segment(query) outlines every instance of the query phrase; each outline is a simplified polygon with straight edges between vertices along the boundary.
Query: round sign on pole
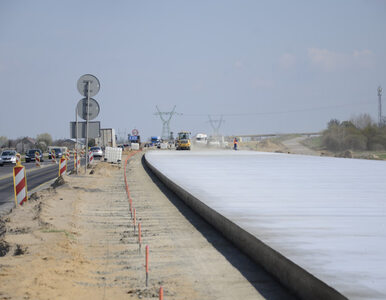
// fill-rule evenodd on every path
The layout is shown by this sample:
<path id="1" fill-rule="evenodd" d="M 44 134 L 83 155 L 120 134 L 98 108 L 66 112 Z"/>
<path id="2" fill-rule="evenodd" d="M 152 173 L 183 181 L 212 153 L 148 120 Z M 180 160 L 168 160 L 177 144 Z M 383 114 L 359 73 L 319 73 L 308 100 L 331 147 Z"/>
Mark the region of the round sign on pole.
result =
<path id="1" fill-rule="evenodd" d="M 137 129 L 133 129 L 132 131 L 132 135 L 134 136 L 138 136 L 139 132 Z"/>
<path id="2" fill-rule="evenodd" d="M 78 102 L 77 107 L 78 116 L 83 119 L 86 120 L 92 120 L 96 118 L 99 115 L 100 109 L 98 102 L 94 99 L 90 97 L 88 107 L 87 109 L 87 98 L 83 98 Z M 88 109 L 88 114 L 87 112 Z"/>
<path id="3" fill-rule="evenodd" d="M 93 97 L 94 96 L 99 92 L 100 88 L 100 84 L 98 79 L 94 76 L 90 74 L 86 74 L 82 76 L 78 80 L 77 84 L 77 88 L 81 95 L 85 97 L 87 97 L 88 90 L 90 91 L 89 93 L 89 97 Z"/>

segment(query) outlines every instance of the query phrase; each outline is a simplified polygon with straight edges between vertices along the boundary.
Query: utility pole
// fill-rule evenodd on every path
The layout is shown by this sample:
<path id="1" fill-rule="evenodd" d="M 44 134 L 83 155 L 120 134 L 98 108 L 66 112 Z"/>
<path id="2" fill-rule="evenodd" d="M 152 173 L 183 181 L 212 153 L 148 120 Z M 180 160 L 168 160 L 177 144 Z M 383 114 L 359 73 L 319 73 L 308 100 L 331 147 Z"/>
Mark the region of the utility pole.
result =
<path id="1" fill-rule="evenodd" d="M 210 115 L 208 115 L 209 121 L 213 130 L 213 136 L 217 138 L 216 139 L 218 138 L 220 134 L 219 135 L 219 130 L 221 126 L 225 121 L 223 120 L 223 116 L 221 115 L 220 119 L 217 120 L 213 119 L 212 118 Z"/>
<path id="2" fill-rule="evenodd" d="M 170 136 L 170 122 L 173 116 L 176 115 L 182 115 L 181 113 L 177 113 L 175 110 L 176 106 L 174 106 L 172 111 L 170 112 L 161 112 L 158 107 L 159 106 L 156 106 L 157 112 L 153 114 L 159 116 L 161 120 L 163 125 L 162 130 L 162 134 L 161 136 L 163 140 L 168 140 Z"/>
<path id="3" fill-rule="evenodd" d="M 378 100 L 379 102 L 378 111 L 379 127 L 382 127 L 384 122 L 383 123 L 382 108 L 382 101 L 381 96 L 382 98 L 382 92 L 383 90 L 381 86 L 379 86 L 377 90 L 378 92 Z"/>

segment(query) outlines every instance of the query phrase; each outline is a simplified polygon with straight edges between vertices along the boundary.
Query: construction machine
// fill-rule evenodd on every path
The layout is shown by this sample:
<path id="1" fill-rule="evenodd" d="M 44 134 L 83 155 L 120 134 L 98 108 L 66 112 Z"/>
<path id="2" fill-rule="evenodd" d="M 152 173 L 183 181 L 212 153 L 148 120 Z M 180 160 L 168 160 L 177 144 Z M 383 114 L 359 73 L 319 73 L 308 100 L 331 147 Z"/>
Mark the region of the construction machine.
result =
<path id="1" fill-rule="evenodd" d="M 191 140 L 190 136 L 191 134 L 190 132 L 182 131 L 180 133 L 179 131 L 176 141 L 176 150 L 190 150 L 191 148 Z"/>

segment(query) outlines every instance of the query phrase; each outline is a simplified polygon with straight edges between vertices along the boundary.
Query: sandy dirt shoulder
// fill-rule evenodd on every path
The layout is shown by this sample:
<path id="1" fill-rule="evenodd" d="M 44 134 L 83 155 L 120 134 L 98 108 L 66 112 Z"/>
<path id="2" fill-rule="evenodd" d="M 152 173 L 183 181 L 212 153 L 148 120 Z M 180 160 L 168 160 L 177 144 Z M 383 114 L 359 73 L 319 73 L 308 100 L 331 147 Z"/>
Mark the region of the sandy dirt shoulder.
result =
<path id="1" fill-rule="evenodd" d="M 103 163 L 94 166 L 93 175 L 65 176 L 65 185 L 38 192 L 25 206 L 15 209 L 0 222 L 0 248 L 5 255 L 0 257 L 0 299 L 158 299 L 158 290 L 161 285 L 165 288 L 165 299 L 281 299 L 292 298 L 272 278 L 236 249 L 203 220 L 198 217 L 177 198 L 160 184 L 157 179 L 146 171 L 141 160 L 142 154 L 138 154 L 130 160 L 127 172 L 130 191 L 137 214 L 137 222 L 141 222 L 143 235 L 143 245 L 140 253 L 138 242 L 138 230 L 134 233 L 123 177 L 123 168 Z M 145 288 L 144 245 L 150 246 L 150 269 L 149 286 Z"/>

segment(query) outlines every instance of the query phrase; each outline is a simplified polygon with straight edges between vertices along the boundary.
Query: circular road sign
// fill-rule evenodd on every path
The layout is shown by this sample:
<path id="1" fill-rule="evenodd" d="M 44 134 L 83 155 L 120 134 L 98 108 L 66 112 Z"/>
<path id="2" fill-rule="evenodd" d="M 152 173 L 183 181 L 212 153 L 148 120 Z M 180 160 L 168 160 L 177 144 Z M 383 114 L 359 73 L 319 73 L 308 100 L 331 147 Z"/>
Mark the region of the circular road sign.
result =
<path id="1" fill-rule="evenodd" d="M 78 80 L 77 84 L 77 88 L 81 95 L 82 95 L 87 98 L 88 89 L 88 85 L 90 85 L 89 90 L 90 90 L 89 97 L 93 97 L 94 96 L 99 92 L 100 88 L 100 84 L 98 79 L 94 76 L 90 74 L 86 74 L 82 76 Z"/>
<path id="2" fill-rule="evenodd" d="M 132 135 L 134 136 L 138 136 L 139 132 L 137 129 L 133 129 L 132 131 Z"/>
<path id="3" fill-rule="evenodd" d="M 92 120 L 96 118 L 99 115 L 100 109 L 98 102 L 94 99 L 90 97 L 89 102 L 88 108 L 89 106 L 88 113 L 87 112 L 87 98 L 83 98 L 78 102 L 77 106 L 78 116 L 83 119 L 86 120 Z"/>

